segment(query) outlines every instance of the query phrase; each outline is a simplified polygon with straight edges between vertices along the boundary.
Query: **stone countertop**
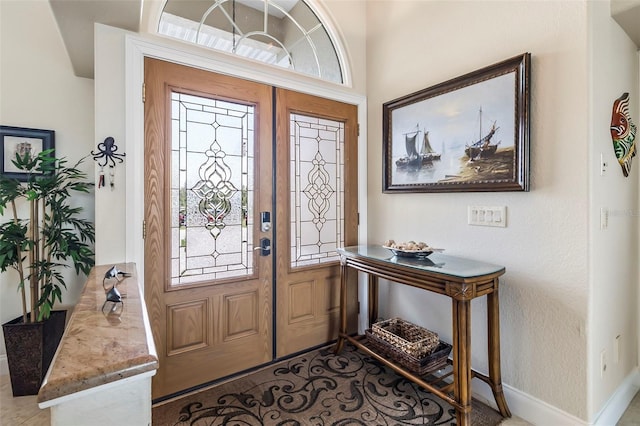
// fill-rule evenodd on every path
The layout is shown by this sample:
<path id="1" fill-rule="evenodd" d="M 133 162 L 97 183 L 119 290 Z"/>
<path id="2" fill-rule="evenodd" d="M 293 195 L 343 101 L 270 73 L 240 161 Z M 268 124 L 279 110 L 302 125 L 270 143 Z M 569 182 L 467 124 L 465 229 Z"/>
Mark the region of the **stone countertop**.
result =
<path id="1" fill-rule="evenodd" d="M 121 294 L 124 304 L 107 302 L 103 313 L 102 309 L 106 299 L 103 278 L 113 264 L 96 266 L 92 269 L 79 301 L 74 309 L 54 358 L 38 394 L 37 401 L 41 403 L 154 370 L 158 369 L 158 360 L 150 328 L 142 291 L 138 282 L 135 263 L 116 264 L 117 269 L 132 274 L 119 282 L 116 287 Z M 109 279 L 104 282 L 108 291 L 116 279 Z"/>

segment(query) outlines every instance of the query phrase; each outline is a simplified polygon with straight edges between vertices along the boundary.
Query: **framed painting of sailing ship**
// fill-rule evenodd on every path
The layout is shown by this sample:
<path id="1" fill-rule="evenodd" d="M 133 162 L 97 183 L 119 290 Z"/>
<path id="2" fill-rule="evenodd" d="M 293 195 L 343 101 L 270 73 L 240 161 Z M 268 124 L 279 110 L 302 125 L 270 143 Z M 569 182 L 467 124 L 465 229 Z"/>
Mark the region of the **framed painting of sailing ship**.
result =
<path id="1" fill-rule="evenodd" d="M 530 52 L 518 56 L 383 104 L 383 192 L 448 192 L 529 191 Z"/>

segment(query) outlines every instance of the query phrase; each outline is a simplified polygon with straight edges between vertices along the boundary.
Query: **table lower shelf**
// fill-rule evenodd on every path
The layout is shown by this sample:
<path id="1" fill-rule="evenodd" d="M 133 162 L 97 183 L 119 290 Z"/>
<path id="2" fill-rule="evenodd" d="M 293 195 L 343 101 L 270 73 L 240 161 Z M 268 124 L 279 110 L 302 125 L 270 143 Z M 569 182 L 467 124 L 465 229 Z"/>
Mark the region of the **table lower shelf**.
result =
<path id="1" fill-rule="evenodd" d="M 452 376 L 452 372 L 442 377 L 438 376 L 434 381 L 429 382 L 400 366 L 392 361 L 387 359 L 382 355 L 376 352 L 366 344 L 366 337 L 362 335 L 358 336 L 341 335 L 340 337 L 345 339 L 357 348 L 411 381 L 426 389 L 447 402 L 459 410 L 464 410 L 464 407 L 448 394 L 453 389 L 453 384 L 447 384 L 444 386 L 437 386 L 438 383 L 443 381 L 448 376 Z"/>
<path id="2" fill-rule="evenodd" d="M 465 411 L 470 410 L 470 407 L 464 407 L 451 396 L 454 387 L 454 383 L 446 379 L 453 378 L 452 363 L 451 359 L 448 359 L 445 367 L 436 367 L 435 369 L 420 375 L 414 373 L 401 366 L 395 362 L 387 358 L 368 345 L 367 339 L 365 335 L 351 336 L 341 334 L 341 337 L 357 348 L 409 380 L 415 383 L 436 395 L 459 410 Z M 472 369 L 471 376 L 479 379 L 486 383 L 491 387 L 491 381 L 489 377 Z"/>

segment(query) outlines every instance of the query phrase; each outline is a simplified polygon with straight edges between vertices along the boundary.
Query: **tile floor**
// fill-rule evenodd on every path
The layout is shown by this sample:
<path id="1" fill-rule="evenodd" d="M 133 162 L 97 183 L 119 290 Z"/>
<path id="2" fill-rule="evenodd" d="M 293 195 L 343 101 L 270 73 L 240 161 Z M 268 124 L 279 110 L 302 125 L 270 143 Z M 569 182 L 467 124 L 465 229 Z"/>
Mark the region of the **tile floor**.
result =
<path id="1" fill-rule="evenodd" d="M 50 423 L 50 418 L 49 409 L 42 410 L 37 406 L 36 396 L 12 397 L 9 375 L 0 375 L 0 426 L 48 426 Z M 623 416 L 619 421 L 618 426 L 627 426 L 640 425 L 640 393 L 638 393 Z M 527 426 L 531 424 L 521 419 L 514 417 L 503 422 L 500 426 Z"/>
<path id="2" fill-rule="evenodd" d="M 637 393 L 627 409 L 617 424 L 617 426 L 629 426 L 640 425 L 640 393 Z"/>
<path id="3" fill-rule="evenodd" d="M 37 405 L 36 396 L 13 397 L 12 395 L 10 379 L 8 375 L 0 375 L 0 425 L 5 426 L 18 426 L 22 425 L 29 426 L 48 426 L 50 423 L 50 418 L 49 409 L 41 410 Z"/>

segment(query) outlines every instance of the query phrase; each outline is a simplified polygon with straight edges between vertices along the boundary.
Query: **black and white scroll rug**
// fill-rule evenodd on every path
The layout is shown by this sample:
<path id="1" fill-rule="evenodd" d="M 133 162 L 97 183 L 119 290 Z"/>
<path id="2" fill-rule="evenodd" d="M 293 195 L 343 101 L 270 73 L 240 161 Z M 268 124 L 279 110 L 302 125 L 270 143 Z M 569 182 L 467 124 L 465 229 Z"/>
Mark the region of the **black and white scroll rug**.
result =
<path id="1" fill-rule="evenodd" d="M 330 347 L 319 349 L 273 365 L 235 380 L 168 402 L 153 407 L 152 416 L 154 426 L 174 425 L 213 426 L 221 425 L 248 426 L 289 426 L 424 425 L 455 425 L 455 410 L 449 404 L 398 375 L 378 362 L 347 344 L 341 355 L 335 355 Z M 472 425 L 477 426 L 491 426 L 499 424 L 503 419 L 498 412 L 474 400 L 472 412 Z"/>

